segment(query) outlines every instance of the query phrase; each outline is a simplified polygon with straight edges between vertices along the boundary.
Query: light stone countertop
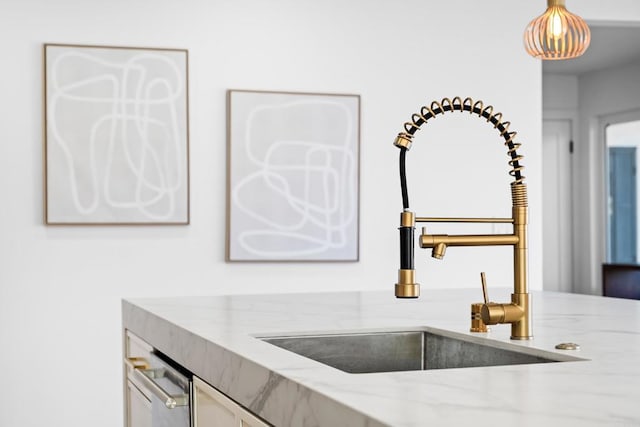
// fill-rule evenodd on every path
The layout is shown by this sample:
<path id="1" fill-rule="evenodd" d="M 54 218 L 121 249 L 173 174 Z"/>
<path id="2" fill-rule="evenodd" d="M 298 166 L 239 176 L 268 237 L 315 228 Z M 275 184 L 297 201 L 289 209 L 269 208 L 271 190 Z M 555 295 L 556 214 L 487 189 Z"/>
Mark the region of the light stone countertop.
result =
<path id="1" fill-rule="evenodd" d="M 481 300 L 481 292 L 475 289 L 423 290 L 423 295 L 417 300 L 397 300 L 392 292 L 361 292 L 179 297 L 123 300 L 123 326 L 247 408 L 276 426 L 496 426 L 640 426 L 640 301 L 548 292 L 533 292 L 533 341 L 511 341 L 509 325 L 495 325 L 489 334 L 469 334 L 470 303 Z M 431 327 L 588 359 L 584 361 L 473 368 L 362 374 L 349 374 L 295 354 L 262 341 L 255 337 L 321 332 L 350 332 L 416 329 Z M 555 344 L 574 341 L 582 346 L 578 352 L 555 350 Z M 492 301 L 509 301 L 510 289 L 492 289 Z"/>

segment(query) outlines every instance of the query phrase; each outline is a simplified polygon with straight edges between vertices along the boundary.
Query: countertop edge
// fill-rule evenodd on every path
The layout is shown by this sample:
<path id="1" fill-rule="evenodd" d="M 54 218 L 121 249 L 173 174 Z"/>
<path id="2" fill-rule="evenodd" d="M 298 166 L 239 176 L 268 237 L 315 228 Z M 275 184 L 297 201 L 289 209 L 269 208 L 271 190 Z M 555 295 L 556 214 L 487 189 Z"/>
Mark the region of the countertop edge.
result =
<path id="1" fill-rule="evenodd" d="M 129 301 L 122 299 L 122 328 L 131 332 L 248 410 L 274 425 L 281 426 L 291 426 L 300 425 L 302 418 L 308 419 L 310 413 L 318 418 L 311 425 L 331 425 L 337 427 L 384 427 L 389 425 L 381 422 L 259 364 L 151 313 Z M 211 361 L 225 361 L 220 365 Z"/>

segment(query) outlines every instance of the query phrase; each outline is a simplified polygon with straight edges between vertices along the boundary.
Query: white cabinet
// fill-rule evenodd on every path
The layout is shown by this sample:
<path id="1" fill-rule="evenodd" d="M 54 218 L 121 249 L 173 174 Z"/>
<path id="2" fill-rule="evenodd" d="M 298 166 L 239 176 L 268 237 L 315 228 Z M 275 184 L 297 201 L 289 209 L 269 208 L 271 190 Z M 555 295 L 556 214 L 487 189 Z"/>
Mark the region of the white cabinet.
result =
<path id="1" fill-rule="evenodd" d="M 225 395 L 195 376 L 193 378 L 193 401 L 194 427 L 268 427 L 269 425 L 252 414 L 236 403 Z"/>
<path id="2" fill-rule="evenodd" d="M 151 427 L 151 395 L 149 390 L 144 387 L 133 375 L 133 370 L 135 366 L 146 367 L 147 362 L 153 348 L 145 342 L 126 330 L 124 342 L 125 350 L 124 377 L 125 390 L 124 388 L 125 406 L 125 427 Z"/>

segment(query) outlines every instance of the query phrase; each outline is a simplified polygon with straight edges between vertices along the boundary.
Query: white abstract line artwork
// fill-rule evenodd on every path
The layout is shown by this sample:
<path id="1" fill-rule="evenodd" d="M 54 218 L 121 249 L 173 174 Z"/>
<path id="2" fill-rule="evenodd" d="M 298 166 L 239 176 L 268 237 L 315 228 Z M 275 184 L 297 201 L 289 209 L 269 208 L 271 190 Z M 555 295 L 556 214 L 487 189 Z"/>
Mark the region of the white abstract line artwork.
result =
<path id="1" fill-rule="evenodd" d="M 184 224 L 189 223 L 188 153 L 187 50 L 122 48 L 62 45 L 45 45 L 46 123 L 46 223 L 51 224 Z"/>
<path id="2" fill-rule="evenodd" d="M 358 225 L 359 203 L 358 189 L 359 159 L 359 97 L 355 95 L 333 95 L 235 91 L 229 91 L 229 221 L 228 260 L 234 261 L 358 261 Z"/>

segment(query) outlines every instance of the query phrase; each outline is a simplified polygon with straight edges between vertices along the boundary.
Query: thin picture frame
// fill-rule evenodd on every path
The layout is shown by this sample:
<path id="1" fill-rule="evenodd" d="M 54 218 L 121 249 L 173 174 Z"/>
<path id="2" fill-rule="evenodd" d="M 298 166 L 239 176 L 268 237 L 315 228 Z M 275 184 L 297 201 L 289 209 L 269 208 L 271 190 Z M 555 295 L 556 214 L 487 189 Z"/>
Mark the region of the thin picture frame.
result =
<path id="1" fill-rule="evenodd" d="M 43 45 L 44 189 L 43 213 L 45 225 L 188 225 L 190 220 L 189 64 L 188 49 L 47 43 Z"/>
<path id="2" fill-rule="evenodd" d="M 227 93 L 227 205 L 225 258 L 228 262 L 359 262 L 360 158 L 360 95 L 343 94 L 229 89 Z"/>

